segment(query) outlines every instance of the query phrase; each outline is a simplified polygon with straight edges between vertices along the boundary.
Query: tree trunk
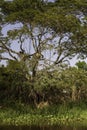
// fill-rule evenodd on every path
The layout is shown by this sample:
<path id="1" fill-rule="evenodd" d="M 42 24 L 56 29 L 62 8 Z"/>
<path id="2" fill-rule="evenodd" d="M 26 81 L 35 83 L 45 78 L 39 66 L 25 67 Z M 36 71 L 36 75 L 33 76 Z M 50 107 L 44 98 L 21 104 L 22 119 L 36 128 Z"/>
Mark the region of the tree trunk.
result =
<path id="1" fill-rule="evenodd" d="M 76 86 L 74 84 L 72 87 L 72 101 L 76 101 Z"/>
<path id="2" fill-rule="evenodd" d="M 78 93 L 77 97 L 78 95 L 78 100 L 82 99 L 81 98 L 81 89 L 79 89 Z"/>

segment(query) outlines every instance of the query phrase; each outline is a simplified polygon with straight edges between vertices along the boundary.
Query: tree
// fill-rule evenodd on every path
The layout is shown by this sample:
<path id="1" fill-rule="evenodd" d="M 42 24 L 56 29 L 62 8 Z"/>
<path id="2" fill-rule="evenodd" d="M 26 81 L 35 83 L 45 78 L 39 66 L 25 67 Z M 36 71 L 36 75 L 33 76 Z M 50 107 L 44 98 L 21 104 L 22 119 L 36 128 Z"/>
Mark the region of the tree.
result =
<path id="1" fill-rule="evenodd" d="M 28 1 L 22 0 L 21 1 L 17 0 L 12 0 L 14 1 L 4 1 L 1 5 L 1 10 L 3 15 L 4 23 L 4 24 L 8 23 L 14 25 L 18 23 L 22 25 L 18 28 L 15 28 L 7 31 L 7 37 L 5 37 L 4 41 L 1 41 L 1 50 L 4 52 L 8 53 L 10 57 L 5 57 L 3 57 L 1 53 L 1 60 L 9 60 L 9 58 L 13 60 L 18 60 L 27 61 L 31 62 L 29 64 L 31 68 L 32 74 L 34 76 L 40 64 L 40 60 L 41 62 L 44 66 L 51 65 L 59 64 L 64 61 L 65 61 L 69 58 L 70 58 L 76 54 L 85 54 L 86 56 L 86 42 L 87 38 L 86 35 L 87 27 L 85 23 L 86 21 L 85 17 L 85 13 L 82 9 L 82 7 L 80 10 L 79 6 L 83 6 L 85 11 L 85 0 L 84 2 L 80 1 L 81 2 L 74 1 L 70 2 L 64 1 L 57 1 L 53 3 L 50 4 L 49 2 L 47 3 L 41 0 L 33 1 L 33 2 L 29 0 Z M 13 43 L 15 39 L 16 40 L 15 44 L 19 44 L 19 50 L 15 51 L 10 47 Z M 67 8 L 67 6 L 71 7 L 72 8 Z M 81 19 L 83 15 L 84 19 Z M 25 49 L 28 48 L 27 50 Z"/>
<path id="2" fill-rule="evenodd" d="M 82 69 L 86 71 L 87 69 L 87 65 L 85 61 L 78 61 L 76 64 L 76 67 L 77 65 L 78 69 Z"/>
<path id="3" fill-rule="evenodd" d="M 27 73 L 27 68 L 26 68 L 23 66 L 22 66 L 20 62 L 14 61 L 9 61 L 9 62 L 6 67 L 2 66 L 0 68 L 0 101 L 3 102 L 3 101 L 5 102 L 18 101 L 26 103 L 26 102 L 30 103 L 29 100 L 28 96 L 31 91 L 30 90 L 31 86 L 29 82 L 29 79 L 28 80 L 26 75 Z M 28 77 L 29 78 L 29 74 Z"/>
<path id="4" fill-rule="evenodd" d="M 65 96 L 68 92 L 70 94 L 67 96 L 70 96 L 70 101 L 76 102 L 77 101 L 85 100 L 87 98 L 86 95 L 87 87 L 86 86 L 87 82 L 86 78 L 87 80 L 87 72 L 82 69 L 78 69 L 75 67 L 71 67 L 67 69 L 61 73 L 61 75 L 60 79 L 61 77 L 60 86 L 64 88 L 65 92 Z"/>
<path id="5" fill-rule="evenodd" d="M 75 0 L 72 0 L 67 2 L 67 0 L 57 1 L 57 0 L 53 3 L 49 2 L 46 2 L 42 0 L 32 0 L 34 1 L 28 0 L 19 0 L 7 1 L 3 0 L 0 4 L 1 12 L 2 16 L 1 16 L 3 23 L 1 23 L 2 27 L 3 27 L 7 24 L 11 26 L 14 25 L 13 29 L 11 28 L 7 30 L 7 36 L 3 35 L 2 38 L 0 36 L 0 59 L 10 61 L 10 60 L 20 62 L 22 66 L 27 66 L 24 68 L 28 68 L 26 73 L 25 76 L 27 73 L 27 78 L 31 77 L 32 87 L 33 92 L 34 90 L 36 77 L 39 72 L 40 69 L 48 71 L 46 70 L 52 71 L 54 67 L 59 66 L 76 55 L 80 56 L 81 58 L 85 58 L 86 55 L 87 57 L 87 26 L 86 13 L 87 15 L 86 8 L 86 1 L 84 1 L 80 0 L 79 2 Z M 14 47 L 15 43 L 17 47 L 15 50 Z"/>

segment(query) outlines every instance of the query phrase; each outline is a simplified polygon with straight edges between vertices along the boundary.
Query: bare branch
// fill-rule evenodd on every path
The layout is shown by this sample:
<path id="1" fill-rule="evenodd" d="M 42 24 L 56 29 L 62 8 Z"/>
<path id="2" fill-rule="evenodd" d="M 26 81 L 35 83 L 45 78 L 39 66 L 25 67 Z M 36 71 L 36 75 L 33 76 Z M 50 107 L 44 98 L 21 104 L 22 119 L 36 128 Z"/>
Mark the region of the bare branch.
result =
<path id="1" fill-rule="evenodd" d="M 57 64 L 62 63 L 65 58 L 66 58 L 71 54 L 68 53 L 60 59 L 55 61 L 54 64 Z"/>
<path id="2" fill-rule="evenodd" d="M 18 54 L 16 51 L 12 50 L 11 48 L 9 48 L 5 45 L 5 43 L 1 42 L 2 43 L 2 46 L 0 46 L 1 48 L 3 48 L 4 50 L 8 51 L 8 53 L 14 60 L 17 60 L 17 58 L 13 54 Z M 12 54 L 12 53 L 14 53 Z"/>
<path id="3" fill-rule="evenodd" d="M 12 59 L 5 57 L 0 56 L 0 60 L 12 60 Z"/>
<path id="4" fill-rule="evenodd" d="M 23 45 L 22 35 L 20 35 L 19 38 L 21 43 L 20 44 L 20 48 L 21 52 L 24 52 Z"/>

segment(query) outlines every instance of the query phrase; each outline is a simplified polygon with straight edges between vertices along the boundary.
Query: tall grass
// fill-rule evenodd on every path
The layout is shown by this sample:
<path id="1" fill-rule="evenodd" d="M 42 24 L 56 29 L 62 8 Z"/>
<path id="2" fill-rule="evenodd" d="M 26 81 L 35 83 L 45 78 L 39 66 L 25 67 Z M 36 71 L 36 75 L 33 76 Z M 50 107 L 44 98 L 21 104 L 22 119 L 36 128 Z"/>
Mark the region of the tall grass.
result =
<path id="1" fill-rule="evenodd" d="M 28 126 L 33 125 L 38 125 L 36 126 L 45 125 L 64 125 L 81 124 L 86 124 L 87 120 L 87 114 L 86 105 L 82 106 L 76 105 L 73 106 L 69 105 L 64 105 L 56 106 L 58 105 L 52 106 L 51 106 L 41 109 L 37 109 L 33 108 L 28 105 L 20 104 L 16 104 L 16 105 L 9 107 L 7 107 L 0 109 L 0 125 L 30 125 Z"/>

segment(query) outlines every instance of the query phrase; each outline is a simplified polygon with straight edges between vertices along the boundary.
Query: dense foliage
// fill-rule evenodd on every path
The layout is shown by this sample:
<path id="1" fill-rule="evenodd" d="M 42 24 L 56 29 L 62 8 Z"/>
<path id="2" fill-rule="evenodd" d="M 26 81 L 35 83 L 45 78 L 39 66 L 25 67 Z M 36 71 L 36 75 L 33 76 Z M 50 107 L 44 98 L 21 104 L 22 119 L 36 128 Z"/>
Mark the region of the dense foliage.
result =
<path id="1" fill-rule="evenodd" d="M 77 62 L 77 67 L 73 67 L 65 66 L 72 57 L 76 56 L 83 59 L 87 57 L 87 4 L 86 0 L 69 0 L 71 1 L 63 0 L 56 0 L 53 2 L 49 2 L 41 0 L 16 0 L 8 1 L 2 0 L 0 3 L 0 58 L 1 62 L 7 61 L 6 67 L 2 66 L 0 68 L 0 102 L 2 103 L 5 101 L 17 101 L 35 105 L 36 107 L 41 101 L 46 102 L 46 101 L 50 104 L 58 104 L 62 103 L 65 104 L 71 102 L 78 102 L 82 101 L 86 102 L 87 98 L 87 86 L 86 88 L 87 80 L 86 82 L 87 74 L 87 64 L 83 62 Z M 4 35 L 3 29 L 7 30 Z"/>
<path id="2" fill-rule="evenodd" d="M 56 104 L 67 104 L 71 102 L 74 102 L 79 103 L 83 101 L 85 104 L 87 101 L 87 71 L 83 69 L 85 68 L 69 67 L 67 68 L 62 70 L 58 68 L 54 70 L 51 71 L 43 70 L 38 71 L 38 72 L 35 78 L 33 79 L 32 80 L 32 76 L 28 74 L 28 79 L 27 76 L 27 69 L 22 68 L 21 63 L 17 62 L 13 61 L 15 62 L 8 62 L 10 63 L 6 66 L 8 67 L 1 66 L 0 69 L 0 103 L 2 104 L 5 102 L 18 102 L 25 103 L 31 105 L 35 105 L 36 107 L 43 107 L 43 106 L 46 101 L 47 102 L 51 105 Z M 41 103 L 42 103 L 40 106 L 37 106 Z M 80 62 L 76 63 L 79 64 L 79 63 Z M 15 63 L 15 67 L 14 65 Z"/>

